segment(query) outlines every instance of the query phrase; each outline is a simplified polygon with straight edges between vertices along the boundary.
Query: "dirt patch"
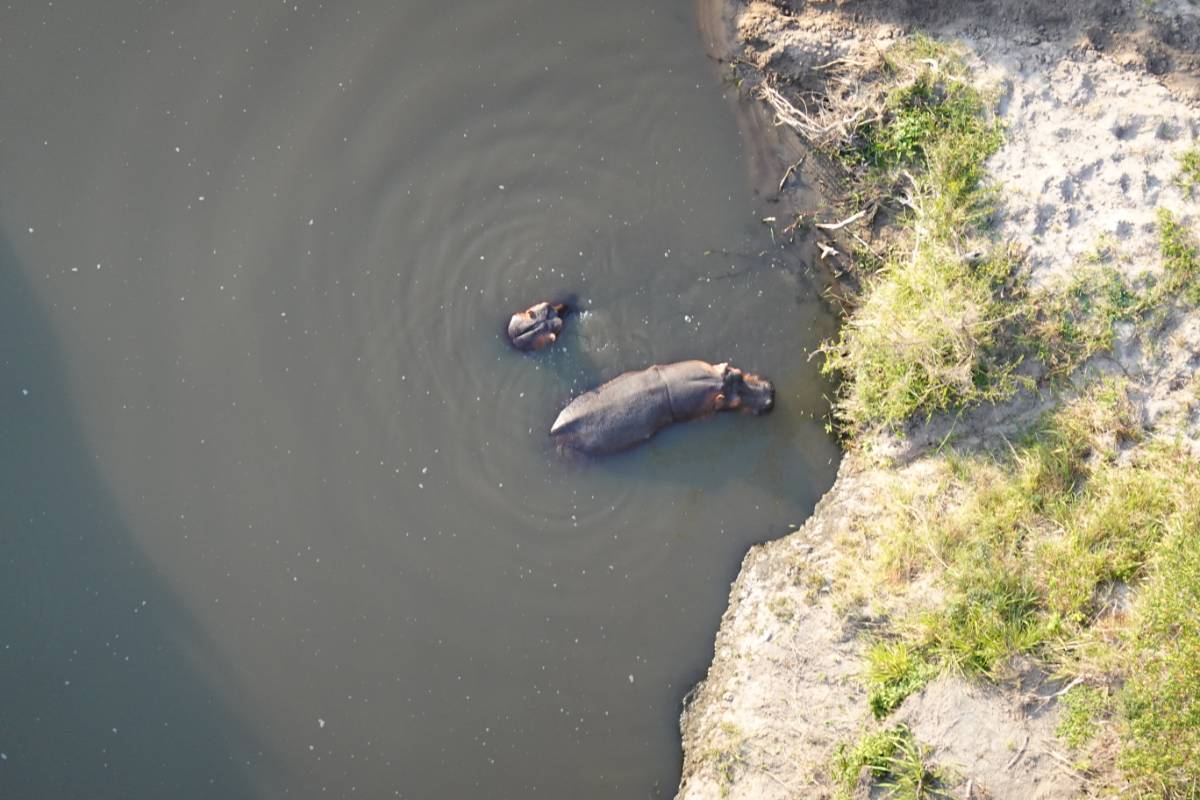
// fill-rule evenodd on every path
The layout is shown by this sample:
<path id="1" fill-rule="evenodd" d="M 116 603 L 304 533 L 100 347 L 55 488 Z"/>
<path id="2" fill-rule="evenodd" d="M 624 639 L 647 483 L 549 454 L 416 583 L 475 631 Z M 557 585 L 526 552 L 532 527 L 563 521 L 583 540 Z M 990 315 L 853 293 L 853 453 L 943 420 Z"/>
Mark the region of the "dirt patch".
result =
<path id="1" fill-rule="evenodd" d="M 944 38 L 995 39 L 1034 47 L 1047 44 L 1094 51 L 1120 67 L 1151 74 L 1182 97 L 1200 97 L 1200 6 L 1189 0 L 1064 0 L 1052 3 L 1031 3 L 1024 0 L 835 0 L 808 2 L 799 0 L 748 3 L 741 20 L 748 55 L 756 64 L 803 79 L 811 70 L 875 38 L 892 36 L 896 31 L 925 30 Z"/>
<path id="2" fill-rule="evenodd" d="M 722 797 L 787 798 L 806 795 L 823 785 L 826 762 L 832 746 L 856 733 L 869 717 L 863 691 L 856 681 L 862 647 L 855 624 L 835 611 L 828 587 L 833 544 L 851 522 L 870 512 L 869 499 L 875 491 L 870 478 L 845 462 L 842 469 L 855 476 L 839 478 L 836 487 L 822 499 L 813 518 L 796 535 L 751 549 L 730 592 L 731 604 L 722 620 L 713 666 L 686 706 L 681 723 L 686 758 L 678 797 L 693 800 Z"/>
<path id="3" fill-rule="evenodd" d="M 1059 715 L 1055 699 L 1059 686 L 1030 664 L 1016 664 L 1010 686 L 980 685 L 945 675 L 905 701 L 895 715 L 895 720 L 907 724 L 917 739 L 931 744 L 931 757 L 954 777 L 954 793 L 965 798 L 1026 798 L 1030 800 L 1057 800 L 1078 794 L 1082 778 L 1060 752 L 1062 748 L 1056 737 Z"/>

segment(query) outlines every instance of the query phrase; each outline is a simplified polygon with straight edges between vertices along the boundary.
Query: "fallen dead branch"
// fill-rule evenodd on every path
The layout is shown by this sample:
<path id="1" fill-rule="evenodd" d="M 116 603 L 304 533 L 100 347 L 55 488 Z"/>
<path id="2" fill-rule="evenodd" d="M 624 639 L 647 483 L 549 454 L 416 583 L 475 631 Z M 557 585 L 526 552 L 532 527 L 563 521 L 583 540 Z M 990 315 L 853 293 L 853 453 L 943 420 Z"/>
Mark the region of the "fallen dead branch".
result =
<path id="1" fill-rule="evenodd" d="M 864 208 L 851 216 L 837 223 L 817 223 L 814 227 L 826 230 L 838 230 L 862 218 L 866 215 L 868 210 Z"/>
<path id="2" fill-rule="evenodd" d="M 788 180 L 791 175 L 795 174 L 797 170 L 805 160 L 805 156 L 801 156 L 801 158 L 788 167 L 780 181 L 777 189 L 777 193 L 781 193 Z"/>
<path id="3" fill-rule="evenodd" d="M 1027 734 L 1020 748 L 1010 761 L 1005 765 L 1005 770 L 1011 769 L 1020 759 L 1027 747 L 1031 737 Z"/>
<path id="4" fill-rule="evenodd" d="M 764 80 L 755 90 L 756 96 L 768 104 L 775 114 L 775 124 L 788 126 L 816 145 L 828 145 L 847 140 L 858 125 L 862 123 L 870 110 L 869 105 L 861 104 L 851 112 L 840 114 L 830 108 L 814 112 L 809 110 L 808 105 L 802 98 L 798 100 L 804 108 L 799 108 L 769 83 Z M 826 98 L 821 104 L 829 103 Z"/>

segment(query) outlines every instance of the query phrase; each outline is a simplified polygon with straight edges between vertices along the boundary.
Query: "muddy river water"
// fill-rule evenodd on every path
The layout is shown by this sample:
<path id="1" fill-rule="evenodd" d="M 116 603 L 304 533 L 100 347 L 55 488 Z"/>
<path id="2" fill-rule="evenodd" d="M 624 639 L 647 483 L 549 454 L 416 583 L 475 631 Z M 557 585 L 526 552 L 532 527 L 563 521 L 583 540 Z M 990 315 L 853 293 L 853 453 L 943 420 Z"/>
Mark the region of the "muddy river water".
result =
<path id="1" fill-rule="evenodd" d="M 751 192 L 731 98 L 699 41 L 695 8 L 684 0 L 266 1 L 13 2 L 0 10 L 0 793 L 1 798 L 670 797 L 679 775 L 679 702 L 705 669 L 730 582 L 747 547 L 802 522 L 832 479 L 838 456 L 820 421 L 827 391 L 805 354 L 832 326 L 801 269 L 773 256 L 766 204 Z M 777 411 L 760 419 L 731 416 L 669 430 L 638 450 L 592 463 L 561 458 L 545 431 L 571 395 L 623 370 L 686 357 L 731 361 L 777 381 Z M 557 349 L 529 357 L 510 350 L 499 336 L 508 313 L 535 300 L 570 291 L 584 308 Z"/>

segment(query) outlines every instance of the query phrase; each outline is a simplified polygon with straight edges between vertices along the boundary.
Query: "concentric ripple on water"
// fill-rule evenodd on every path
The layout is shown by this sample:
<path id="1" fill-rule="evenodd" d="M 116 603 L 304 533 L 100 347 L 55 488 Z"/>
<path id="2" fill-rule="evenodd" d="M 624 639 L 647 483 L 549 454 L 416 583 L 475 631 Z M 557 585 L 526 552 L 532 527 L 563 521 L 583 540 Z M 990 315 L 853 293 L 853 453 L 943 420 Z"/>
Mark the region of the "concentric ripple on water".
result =
<path id="1" fill-rule="evenodd" d="M 4 505 L 6 585 L 18 586 L 0 631 L 0 670 L 15 688 L 0 736 L 0 795 L 19 797 L 668 797 L 678 776 L 678 702 L 706 666 L 728 586 L 747 547 L 802 522 L 836 470 L 836 450 L 822 431 L 823 386 L 807 354 L 831 325 L 799 268 L 775 257 L 762 203 L 750 196 L 730 101 L 700 46 L 690 5 L 672 0 L 284 3 L 269 1 L 159 4 L 69 1 L 9 11 L 0 43 L 10 81 L 0 83 L 0 252 L 8 325 L 1 364 L 28 394 L 5 390 L 6 469 L 14 493 Z M 777 381 L 777 411 L 760 419 L 730 415 L 665 431 L 640 449 L 593 462 L 555 452 L 547 428 L 570 398 L 625 370 L 683 358 L 729 361 Z M 577 304 L 561 342 L 536 356 L 514 352 L 501 337 L 508 315 L 537 301 L 572 296 Z"/>

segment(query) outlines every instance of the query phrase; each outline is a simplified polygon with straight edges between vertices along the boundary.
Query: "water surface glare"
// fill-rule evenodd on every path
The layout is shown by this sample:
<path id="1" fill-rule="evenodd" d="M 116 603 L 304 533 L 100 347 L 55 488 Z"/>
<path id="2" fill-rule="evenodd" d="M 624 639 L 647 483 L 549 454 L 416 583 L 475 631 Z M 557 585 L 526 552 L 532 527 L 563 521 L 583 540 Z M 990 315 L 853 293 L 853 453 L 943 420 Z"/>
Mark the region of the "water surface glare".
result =
<path id="1" fill-rule="evenodd" d="M 614 798 L 671 796 L 679 773 L 679 700 L 705 670 L 729 584 L 747 547 L 802 521 L 832 479 L 838 457 L 820 422 L 826 389 L 806 354 L 833 326 L 803 274 L 777 257 L 748 180 L 730 97 L 699 42 L 694 9 L 679 0 L 159 2 L 59 0 L 0 9 L 0 580 L 6 597 L 0 608 L 0 796 L 7 798 L 529 797 Z M 672 429 L 636 451 L 590 463 L 560 457 L 545 432 L 570 396 L 624 370 L 687 357 L 729 361 L 777 381 L 777 411 L 760 419 L 732 416 Z M 499 335 L 511 311 L 571 291 L 584 307 L 558 348 L 530 357 L 511 351 Z"/>

